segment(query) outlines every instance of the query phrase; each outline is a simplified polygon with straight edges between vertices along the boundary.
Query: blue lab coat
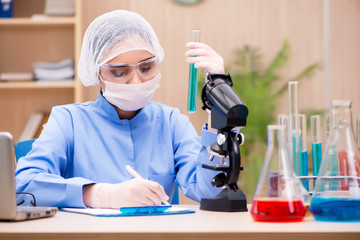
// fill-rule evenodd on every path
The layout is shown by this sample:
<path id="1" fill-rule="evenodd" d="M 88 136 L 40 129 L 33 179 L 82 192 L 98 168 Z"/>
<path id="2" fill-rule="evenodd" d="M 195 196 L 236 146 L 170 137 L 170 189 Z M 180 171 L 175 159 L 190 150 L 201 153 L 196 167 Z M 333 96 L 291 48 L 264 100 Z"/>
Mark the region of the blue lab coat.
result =
<path id="1" fill-rule="evenodd" d="M 216 141 L 216 133 L 206 130 L 206 125 L 202 130 L 202 138 L 198 137 L 196 132 L 189 120 L 185 115 L 180 114 L 179 110 L 154 102 L 149 102 L 132 120 L 119 119 L 116 111 L 99 92 L 97 101 L 84 103 L 59 106 L 53 108 L 50 117 L 39 138 L 33 143 L 33 147 L 27 156 L 20 158 L 16 170 L 16 192 L 29 192 L 35 195 L 37 204 L 42 205 L 64 207 L 85 207 L 82 196 L 83 185 L 102 182 L 111 183 L 119 183 L 134 178 L 125 170 L 125 165 L 129 164 L 145 178 L 157 182 L 162 185 L 171 199 L 173 195 L 176 181 L 185 195 L 196 201 L 200 201 L 201 197 L 212 197 L 219 193 L 220 189 L 211 186 L 211 181 L 217 172 L 201 168 L 201 163 L 209 163 L 209 156 L 206 147 Z M 216 158 L 215 163 L 220 160 Z"/>

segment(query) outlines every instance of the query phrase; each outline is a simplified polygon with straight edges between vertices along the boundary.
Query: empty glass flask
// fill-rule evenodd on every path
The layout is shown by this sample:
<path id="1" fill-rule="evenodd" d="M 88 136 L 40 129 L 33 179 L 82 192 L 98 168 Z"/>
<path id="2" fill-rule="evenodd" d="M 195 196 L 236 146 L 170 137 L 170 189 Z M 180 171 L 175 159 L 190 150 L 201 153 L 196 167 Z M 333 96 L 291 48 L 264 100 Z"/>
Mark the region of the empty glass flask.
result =
<path id="1" fill-rule="evenodd" d="M 251 214 L 255 221 L 261 221 L 272 222 L 280 221 L 285 222 L 296 221 L 300 221 L 305 217 L 306 211 L 303 201 L 303 198 L 301 188 L 301 184 L 294 172 L 285 141 L 285 126 L 275 125 L 270 125 L 268 128 L 268 146 L 262 171 L 258 183 L 251 210 Z"/>
<path id="2" fill-rule="evenodd" d="M 314 192 L 310 207 L 310 211 L 316 220 L 335 221 L 360 221 L 360 156 L 352 126 L 351 101 L 333 101 L 331 113 L 331 127 L 323 154 L 323 158 L 316 183 Z"/>

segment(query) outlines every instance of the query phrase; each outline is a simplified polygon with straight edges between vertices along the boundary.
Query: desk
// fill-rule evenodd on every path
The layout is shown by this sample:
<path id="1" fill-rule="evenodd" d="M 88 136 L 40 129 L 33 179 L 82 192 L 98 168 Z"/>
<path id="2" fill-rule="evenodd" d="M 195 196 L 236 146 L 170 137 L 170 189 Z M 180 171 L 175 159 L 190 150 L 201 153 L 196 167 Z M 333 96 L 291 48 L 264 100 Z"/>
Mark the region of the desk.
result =
<path id="1" fill-rule="evenodd" d="M 196 214 L 157 216 L 137 217 L 96 217 L 87 215 L 64 212 L 59 212 L 54 217 L 20 222 L 0 222 L 0 239 L 47 239 L 51 240 L 64 239 L 142 239 L 153 240 L 157 239 L 161 240 L 178 239 L 186 240 L 193 239 L 214 239 L 218 240 L 239 239 L 289 239 L 293 240 L 298 239 L 304 240 L 315 239 L 331 239 L 360 240 L 360 222 L 345 223 L 323 222 L 314 221 L 311 217 L 302 222 L 292 223 L 268 223 L 254 222 L 251 217 L 249 212 L 241 212 L 231 213 L 204 211 L 200 210 L 198 205 L 181 205 L 184 207 L 195 210 Z"/>

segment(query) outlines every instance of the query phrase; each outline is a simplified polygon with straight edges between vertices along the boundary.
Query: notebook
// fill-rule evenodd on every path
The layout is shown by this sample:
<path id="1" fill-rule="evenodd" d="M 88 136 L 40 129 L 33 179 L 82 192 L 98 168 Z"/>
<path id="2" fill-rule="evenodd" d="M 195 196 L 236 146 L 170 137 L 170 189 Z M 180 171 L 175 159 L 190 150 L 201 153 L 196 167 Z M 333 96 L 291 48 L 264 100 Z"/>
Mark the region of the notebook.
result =
<path id="1" fill-rule="evenodd" d="M 15 169 L 15 158 L 13 148 L 13 138 L 11 134 L 7 132 L 0 132 L 0 220 L 14 221 L 18 221 L 52 216 L 56 214 L 58 209 L 55 207 L 43 207 L 21 206 L 17 206 L 16 197 L 14 169 Z"/>

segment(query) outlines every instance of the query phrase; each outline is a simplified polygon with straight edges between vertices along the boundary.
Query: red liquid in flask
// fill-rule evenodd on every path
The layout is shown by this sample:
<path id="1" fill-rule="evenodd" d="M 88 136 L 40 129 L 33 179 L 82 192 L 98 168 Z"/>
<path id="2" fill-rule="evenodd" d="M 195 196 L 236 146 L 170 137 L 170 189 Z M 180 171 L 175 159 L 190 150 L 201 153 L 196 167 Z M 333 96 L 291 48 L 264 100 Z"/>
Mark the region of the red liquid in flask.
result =
<path id="1" fill-rule="evenodd" d="M 295 199 L 290 201 L 286 199 L 254 199 L 252 205 L 251 214 L 255 221 L 278 222 L 289 222 L 300 221 L 304 218 L 306 214 L 306 210 L 302 201 L 298 199 Z"/>

